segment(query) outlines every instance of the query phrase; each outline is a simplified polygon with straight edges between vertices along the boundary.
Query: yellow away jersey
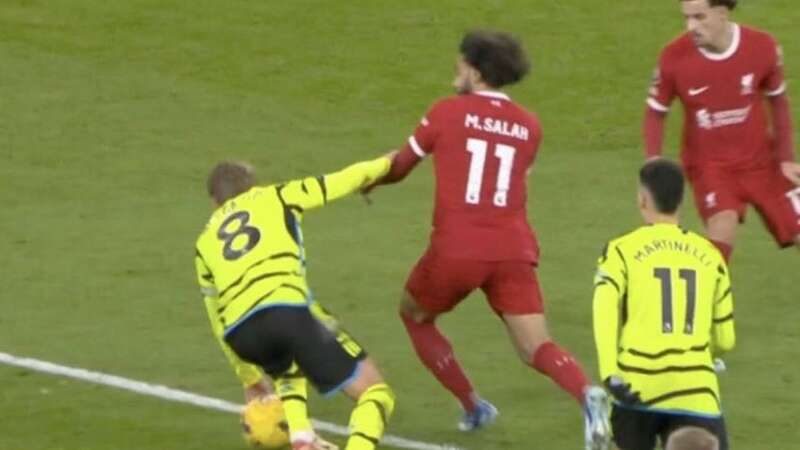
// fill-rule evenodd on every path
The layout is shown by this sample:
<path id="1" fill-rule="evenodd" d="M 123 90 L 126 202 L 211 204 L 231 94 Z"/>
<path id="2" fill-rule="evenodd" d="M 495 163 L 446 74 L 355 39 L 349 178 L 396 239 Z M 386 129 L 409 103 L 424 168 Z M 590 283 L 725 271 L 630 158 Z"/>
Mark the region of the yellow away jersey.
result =
<path id="1" fill-rule="evenodd" d="M 719 251 L 705 238 L 670 224 L 656 224 L 642 227 L 609 243 L 601 256 L 595 282 L 594 309 L 594 329 L 602 380 L 616 374 L 632 385 L 633 391 L 639 391 L 645 406 L 657 410 L 680 411 L 714 416 L 721 414 L 718 382 L 713 367 L 713 353 L 731 350 L 735 343 L 732 296 L 728 269 Z"/>
<path id="2" fill-rule="evenodd" d="M 300 225 L 305 212 L 342 197 L 373 182 L 387 173 L 391 164 L 389 158 L 383 157 L 375 160 L 354 164 L 338 172 L 320 177 L 312 177 L 264 187 L 255 187 L 223 204 L 214 212 L 197 240 L 195 262 L 199 284 L 204 295 L 215 305 L 222 327 L 227 333 L 253 313 L 267 307 L 281 305 L 306 307 L 311 299 L 305 277 L 303 241 Z"/>

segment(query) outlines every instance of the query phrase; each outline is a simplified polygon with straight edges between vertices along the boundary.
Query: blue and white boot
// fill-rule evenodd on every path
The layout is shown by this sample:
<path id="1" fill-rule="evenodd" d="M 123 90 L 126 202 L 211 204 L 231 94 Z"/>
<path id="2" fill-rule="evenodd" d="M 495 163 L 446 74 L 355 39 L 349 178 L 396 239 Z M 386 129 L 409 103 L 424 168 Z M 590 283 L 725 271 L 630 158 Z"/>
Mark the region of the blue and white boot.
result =
<path id="1" fill-rule="evenodd" d="M 609 400 L 608 395 L 602 387 L 592 386 L 585 390 L 585 404 L 584 408 L 585 424 L 585 450 L 607 450 L 610 448 L 611 436 L 611 431 L 609 415 Z"/>
<path id="2" fill-rule="evenodd" d="M 471 412 L 465 412 L 463 417 L 458 424 L 458 429 L 463 432 L 468 432 L 477 430 L 493 423 L 499 414 L 499 412 L 495 406 L 483 399 L 478 399 L 475 410 Z"/>

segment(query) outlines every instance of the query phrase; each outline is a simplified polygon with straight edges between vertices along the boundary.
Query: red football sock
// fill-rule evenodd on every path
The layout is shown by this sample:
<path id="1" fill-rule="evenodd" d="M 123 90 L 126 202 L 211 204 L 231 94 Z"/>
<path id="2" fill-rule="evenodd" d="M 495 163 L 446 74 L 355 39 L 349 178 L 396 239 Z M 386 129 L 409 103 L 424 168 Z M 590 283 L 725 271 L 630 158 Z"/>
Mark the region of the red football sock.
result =
<path id="1" fill-rule="evenodd" d="M 576 359 L 569 353 L 550 340 L 539 346 L 533 357 L 529 363 L 532 367 L 550 378 L 556 383 L 565 391 L 574 397 L 580 404 L 584 404 L 584 390 L 590 383 Z"/>
<path id="2" fill-rule="evenodd" d="M 710 240 L 718 249 L 722 254 L 726 262 L 726 263 L 730 263 L 730 259 L 733 249 L 732 245 L 720 241 L 714 240 Z"/>
<path id="3" fill-rule="evenodd" d="M 426 322 L 418 323 L 400 314 L 418 357 L 428 369 L 444 387 L 457 397 L 466 411 L 474 411 L 477 397 L 472 386 L 455 357 L 451 345 L 445 336 L 441 334 L 434 323 Z"/>

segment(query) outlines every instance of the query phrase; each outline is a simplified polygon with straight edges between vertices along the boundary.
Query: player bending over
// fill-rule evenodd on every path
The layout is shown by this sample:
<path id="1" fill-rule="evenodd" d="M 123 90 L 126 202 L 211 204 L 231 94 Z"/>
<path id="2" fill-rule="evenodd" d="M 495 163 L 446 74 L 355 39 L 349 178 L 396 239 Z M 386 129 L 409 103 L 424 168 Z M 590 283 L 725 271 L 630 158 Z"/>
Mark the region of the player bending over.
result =
<path id="1" fill-rule="evenodd" d="M 466 34 L 461 42 L 453 85 L 459 94 L 436 102 L 425 115 L 401 151 L 395 156 L 390 173 L 380 183 L 400 182 L 423 158 L 433 157 L 436 186 L 433 228 L 429 246 L 410 274 L 400 306 L 400 315 L 418 357 L 439 382 L 459 400 L 465 412 L 458 428 L 464 431 L 473 430 L 492 422 L 498 413 L 495 407 L 480 397 L 455 357 L 450 343 L 436 326 L 437 317 L 453 309 L 474 290 L 482 289 L 496 314 L 502 319 L 522 361 L 550 378 L 585 408 L 587 448 L 603 448 L 608 437 L 606 396 L 602 389 L 591 385 L 575 358 L 552 340 L 547 329 L 542 295 L 536 271 L 539 260 L 537 240 L 528 222 L 526 209 L 527 191 L 526 180 L 542 138 L 542 130 L 537 116 L 515 102 L 499 89 L 519 81 L 528 73 L 529 63 L 522 45 L 509 34 L 491 31 L 477 31 Z"/>
<path id="2" fill-rule="evenodd" d="M 727 436 L 720 406 L 719 387 L 711 355 L 733 349 L 735 342 L 732 295 L 728 269 L 722 256 L 712 243 L 700 236 L 679 227 L 677 212 L 683 196 L 684 178 L 677 164 L 660 159 L 646 163 L 640 171 L 639 207 L 646 225 L 608 243 L 598 263 L 593 304 L 594 327 L 600 374 L 615 400 L 611 417 L 614 439 L 620 450 L 653 450 L 659 437 L 664 446 L 674 439 L 673 449 L 711 449 L 699 433 L 675 434 L 676 430 L 689 426 L 699 427 L 715 435 L 721 450 L 728 450 Z"/>
<path id="3" fill-rule="evenodd" d="M 245 401 L 249 407 L 260 407 L 262 401 L 272 401 L 275 397 L 281 402 L 289 432 L 289 440 L 295 448 L 310 445 L 313 450 L 338 450 L 337 446 L 323 439 L 315 432 L 309 417 L 307 405 L 308 398 L 307 381 L 294 363 L 288 372 L 282 374 L 273 381 L 269 377 L 265 377 L 263 371 L 257 366 L 241 360 L 224 340 L 224 330 L 217 309 L 215 297 L 205 297 L 206 310 L 215 338 L 243 386 Z M 339 342 L 354 342 L 348 333 L 339 327 L 337 320 L 317 303 L 313 301 L 309 308 L 314 317 L 335 333 Z"/>
<path id="4" fill-rule="evenodd" d="M 739 223 L 744 220 L 747 205 L 752 205 L 761 215 L 778 244 L 783 247 L 800 246 L 800 164 L 795 162 L 791 116 L 784 77 L 781 50 L 775 39 L 767 33 L 729 21 L 729 15 L 736 5 L 736 0 L 681 0 L 680 4 L 688 31 L 663 48 L 647 102 L 644 124 L 646 155 L 651 158 L 661 155 L 665 118 L 673 98 L 678 97 L 685 108 L 682 144 L 682 162 L 694 192 L 696 206 L 705 223 L 707 235 L 729 261 Z M 771 127 L 765 109 L 765 103 L 770 106 Z"/>
<path id="5" fill-rule="evenodd" d="M 226 342 L 239 358 L 259 366 L 271 377 L 286 375 L 294 361 L 302 372 L 323 395 L 331 395 L 341 390 L 357 403 L 350 417 L 350 434 L 345 450 L 375 450 L 394 409 L 394 393 L 384 381 L 375 364 L 353 340 L 338 341 L 337 336 L 311 313 L 313 303 L 305 277 L 303 238 L 300 225 L 305 212 L 326 204 L 362 188 L 388 172 L 391 159 L 383 157 L 371 161 L 358 163 L 332 174 L 261 187 L 256 186 L 252 170 L 246 163 L 221 162 L 211 172 L 208 179 L 208 192 L 216 208 L 197 241 L 195 262 L 199 282 L 208 304 L 216 309 Z M 312 450 L 313 443 L 302 441 L 293 446 L 295 450 Z"/>

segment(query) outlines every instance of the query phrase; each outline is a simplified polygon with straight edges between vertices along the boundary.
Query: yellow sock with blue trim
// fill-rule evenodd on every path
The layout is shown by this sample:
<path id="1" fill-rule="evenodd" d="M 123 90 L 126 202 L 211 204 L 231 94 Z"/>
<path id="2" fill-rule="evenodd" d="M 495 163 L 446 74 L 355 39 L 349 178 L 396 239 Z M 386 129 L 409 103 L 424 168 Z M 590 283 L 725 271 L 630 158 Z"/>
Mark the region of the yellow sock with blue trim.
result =
<path id="1" fill-rule="evenodd" d="M 360 396 L 356 405 L 351 414 L 349 423 L 350 435 L 345 450 L 373 450 L 377 447 L 395 407 L 395 396 L 392 390 L 387 384 L 382 383 L 371 386 Z"/>

